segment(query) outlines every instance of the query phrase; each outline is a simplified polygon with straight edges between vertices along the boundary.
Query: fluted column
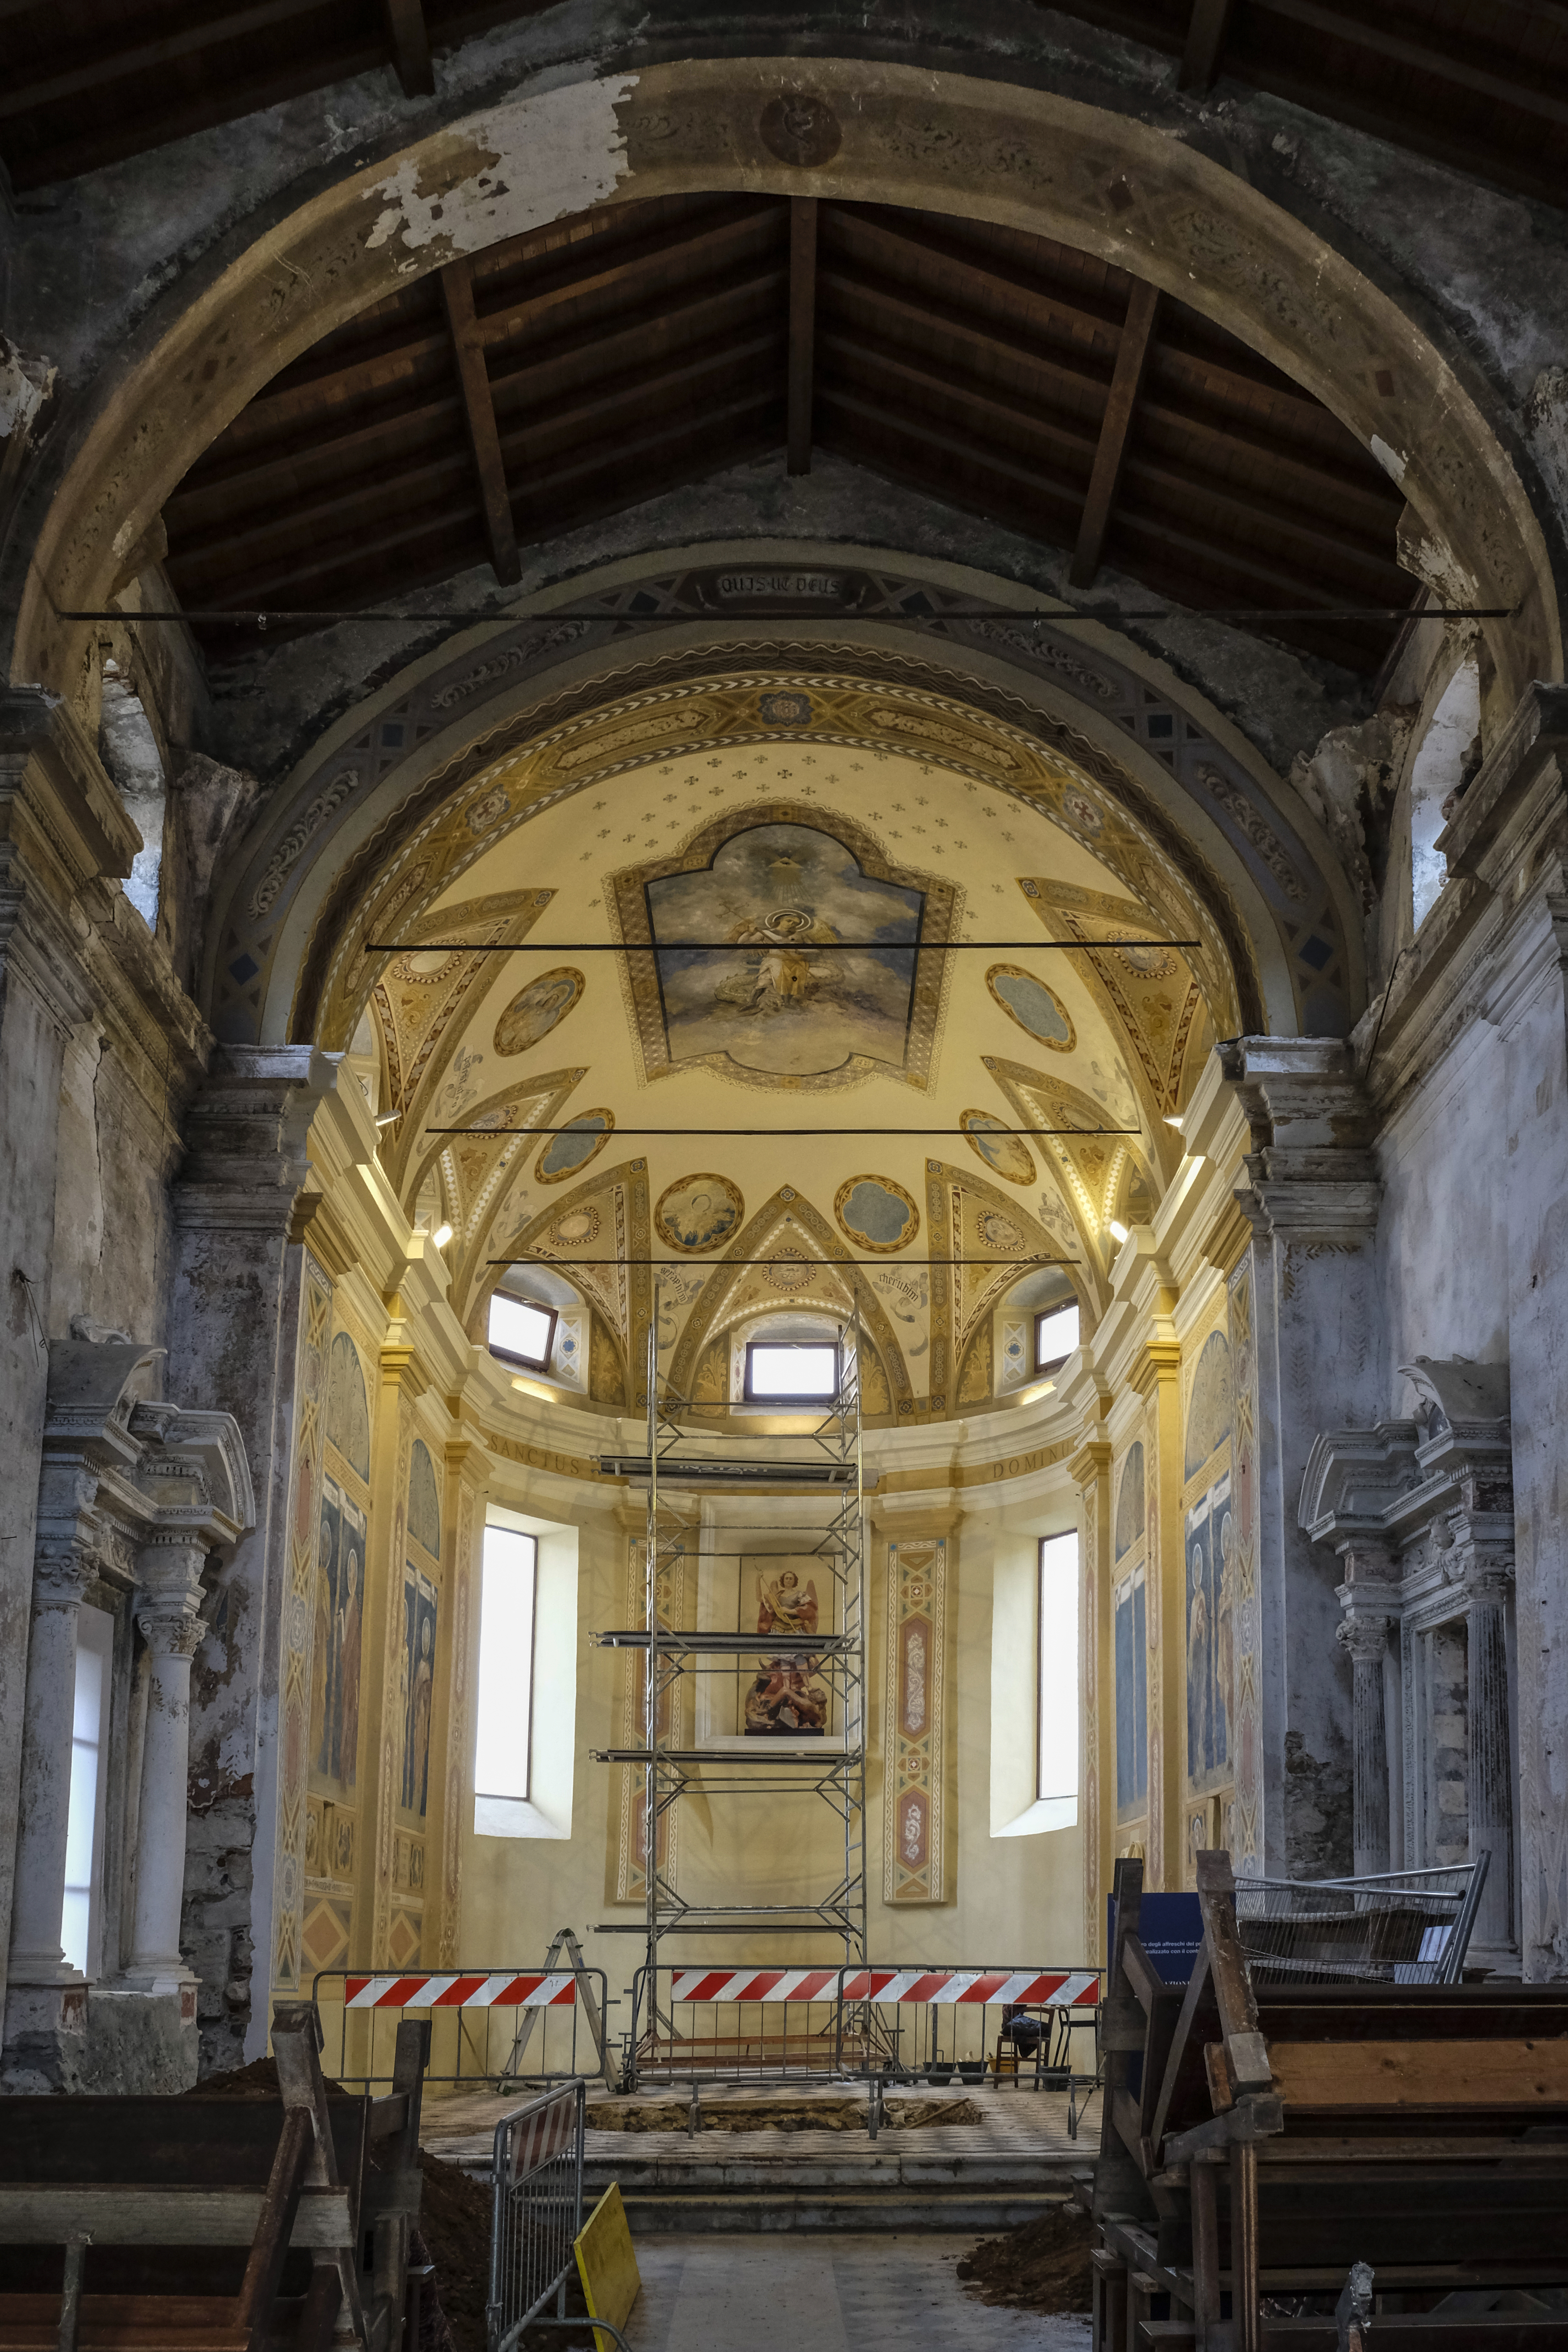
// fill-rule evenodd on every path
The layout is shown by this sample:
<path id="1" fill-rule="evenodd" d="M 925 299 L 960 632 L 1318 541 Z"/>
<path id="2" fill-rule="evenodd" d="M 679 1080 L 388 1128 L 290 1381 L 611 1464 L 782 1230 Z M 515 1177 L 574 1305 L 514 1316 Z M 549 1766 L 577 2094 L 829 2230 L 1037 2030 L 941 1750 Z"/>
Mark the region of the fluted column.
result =
<path id="1" fill-rule="evenodd" d="M 1468 1810 L 1469 1850 L 1472 1862 L 1485 1850 L 1490 1856 L 1487 1880 L 1472 1937 L 1472 1949 L 1495 1954 L 1512 1948 L 1517 1941 L 1514 1899 L 1515 1857 L 1506 1618 L 1512 1580 L 1511 1569 L 1497 1560 L 1465 1559 L 1462 1551 L 1449 1557 L 1461 1564 L 1447 1570 L 1466 1594 L 1468 1624 Z"/>
<path id="2" fill-rule="evenodd" d="M 12 1986 L 81 1985 L 83 1979 L 64 1958 L 61 1941 L 69 1807 L 79 1612 L 94 1562 L 79 1538 L 40 1545 L 36 1561 L 22 1739 L 21 1796 L 18 1806 L 9 1978 Z"/>
<path id="3" fill-rule="evenodd" d="M 149 1647 L 151 1667 L 139 1820 L 136 1887 L 128 1981 L 161 1990 L 191 1979 L 179 1948 L 188 1806 L 189 1731 L 191 1660 L 205 1631 L 198 1611 L 205 1546 L 182 1538 L 156 1542 L 140 1555 L 143 1584 L 136 1612 L 137 1626 Z"/>
<path id="4" fill-rule="evenodd" d="M 1386 1615 L 1354 1612 L 1341 1620 L 1336 1635 L 1352 1662 L 1353 1868 L 1357 1876 L 1387 1873 L 1391 1861 L 1391 1795 L 1387 1738 L 1384 1663 L 1392 1621 Z"/>

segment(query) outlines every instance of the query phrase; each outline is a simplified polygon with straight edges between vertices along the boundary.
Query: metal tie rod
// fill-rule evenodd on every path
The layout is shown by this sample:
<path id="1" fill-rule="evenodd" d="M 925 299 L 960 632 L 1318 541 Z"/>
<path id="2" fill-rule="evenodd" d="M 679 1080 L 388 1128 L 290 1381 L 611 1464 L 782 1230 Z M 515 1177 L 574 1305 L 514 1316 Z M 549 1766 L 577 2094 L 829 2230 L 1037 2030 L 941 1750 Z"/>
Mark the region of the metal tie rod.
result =
<path id="1" fill-rule="evenodd" d="M 669 954 L 689 952 L 742 954 L 773 945 L 801 954 L 859 952 L 931 954 L 966 951 L 1028 950 L 1099 952 L 1110 949 L 1194 949 L 1205 943 L 1196 939 L 1119 939 L 1108 940 L 1059 940 L 1037 938 L 1008 940 L 851 940 L 826 942 L 764 941 L 635 940 L 479 942 L 466 941 L 364 941 L 361 950 L 366 953 L 583 954 L 598 952 Z"/>
<path id="2" fill-rule="evenodd" d="M 671 1271 L 679 1270 L 682 1262 L 673 1257 L 630 1256 L 613 1259 L 584 1259 L 554 1255 L 548 1257 L 491 1258 L 487 1264 L 502 1266 L 574 1266 L 578 1268 L 656 1267 Z M 896 1265 L 902 1268 L 929 1267 L 1013 1265 L 1023 1268 L 1038 1265 L 1077 1265 L 1078 1258 L 1023 1255 L 1009 1256 L 897 1258 Z M 757 1257 L 725 1257 L 713 1263 L 726 1267 L 774 1265 L 783 1259 L 794 1262 L 787 1248 Z M 889 1261 L 822 1258 L 815 1262 L 823 1271 L 875 1270 Z M 801 1400 L 801 1409 L 807 1409 L 823 1399 Z"/>
<path id="3" fill-rule="evenodd" d="M 778 1139 L 864 1137 L 931 1138 L 1034 1136 L 1092 1138 L 1142 1136 L 1140 1128 L 1055 1128 L 1035 1127 L 983 1129 L 903 1127 L 729 1128 L 617 1127 L 608 1131 L 625 1137 L 672 1137 L 700 1139 L 743 1138 Z M 423 1131 L 428 1136 L 481 1135 L 497 1139 L 556 1135 L 597 1135 L 601 1130 L 570 1122 L 565 1125 L 512 1129 L 476 1126 L 428 1127 Z"/>
<path id="4" fill-rule="evenodd" d="M 1264 607 L 1088 610 L 990 606 L 931 608 L 919 612 L 892 607 L 879 610 L 839 600 L 769 604 L 760 600 L 727 609 L 707 607 L 647 612 L 597 608 L 493 606 L 479 608 L 436 608 L 421 613 L 398 613 L 381 608 L 195 608 L 134 613 L 119 609 L 56 609 L 57 618 L 69 622 L 108 621 L 160 625 L 236 624 L 265 629 L 269 623 L 334 625 L 348 621 L 371 621 L 405 626 L 450 622 L 471 624 L 513 620 L 557 621 L 575 618 L 619 625 L 699 621 L 746 625 L 761 619 L 866 619 L 928 624 L 953 620 L 1028 621 L 1060 625 L 1088 625 L 1114 627 L 1139 623 L 1199 621 L 1254 622 L 1443 621 L 1514 617 L 1519 606 L 1415 609 L 1409 606 L 1273 608 Z"/>

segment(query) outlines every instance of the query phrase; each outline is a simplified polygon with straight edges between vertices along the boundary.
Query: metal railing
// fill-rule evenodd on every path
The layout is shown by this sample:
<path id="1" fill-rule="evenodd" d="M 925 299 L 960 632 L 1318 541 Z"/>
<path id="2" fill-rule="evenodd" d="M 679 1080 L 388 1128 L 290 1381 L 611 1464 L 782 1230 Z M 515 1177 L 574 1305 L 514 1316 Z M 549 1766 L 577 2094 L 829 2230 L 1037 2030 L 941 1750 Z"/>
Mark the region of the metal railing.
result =
<path id="1" fill-rule="evenodd" d="M 552 1967 L 477 1968 L 441 1971 L 321 1971 L 315 1976 L 312 1997 L 321 2029 L 323 2071 L 339 2083 L 366 2088 L 392 2078 L 397 2023 L 407 2013 L 429 2020 L 432 2033 L 426 2082 L 495 2088 L 580 2081 L 605 2073 L 603 2032 L 607 1991 L 602 1969 Z"/>
<path id="2" fill-rule="evenodd" d="M 649 2082 L 783 2082 L 794 2079 L 865 2079 L 949 2084 L 995 2081 L 1012 2013 L 1034 2017 L 1050 2044 L 1039 2072 L 1072 2073 L 1072 2021 L 1092 2026 L 1101 1997 L 1102 1972 L 1089 1967 L 959 1969 L 951 1965 L 757 1966 L 724 1959 L 712 1966 L 659 1964 L 651 1981 L 646 1966 L 634 1977 L 632 2030 L 623 2083 L 628 2090 Z"/>
<path id="3" fill-rule="evenodd" d="M 1489 1855 L 1484 1852 L 1475 1864 L 1305 1883 L 1239 1876 L 1235 1885 L 1239 1939 L 1255 1982 L 1265 1987 L 1305 1981 L 1458 1984 L 1485 1880 Z"/>
<path id="4" fill-rule="evenodd" d="M 495 2131 L 492 2159 L 492 2221 L 486 2339 L 490 2352 L 504 2352 L 553 2296 L 563 2316 L 566 2283 L 574 2265 L 574 2245 L 582 2228 L 584 2086 L 579 2083 L 547 2093 L 501 2120 Z"/>

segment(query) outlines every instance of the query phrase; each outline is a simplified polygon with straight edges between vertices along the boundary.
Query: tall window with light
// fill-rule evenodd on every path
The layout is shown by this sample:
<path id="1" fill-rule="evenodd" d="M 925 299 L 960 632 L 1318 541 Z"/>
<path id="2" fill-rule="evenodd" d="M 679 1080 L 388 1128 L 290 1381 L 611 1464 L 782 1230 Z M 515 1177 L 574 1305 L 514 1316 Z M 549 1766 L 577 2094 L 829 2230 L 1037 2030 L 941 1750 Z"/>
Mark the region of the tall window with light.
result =
<path id="1" fill-rule="evenodd" d="M 534 1536 L 491 1525 L 486 1528 L 483 1546 L 474 1795 L 527 1801 L 530 1795 L 533 1664 L 538 1548 Z"/>
<path id="2" fill-rule="evenodd" d="M 1037 1800 L 1053 1811 L 1042 1827 L 1068 1827 L 1077 1823 L 1079 1771 L 1079 1537 L 1076 1530 L 1043 1538 L 1038 1544 L 1037 1592 Z"/>

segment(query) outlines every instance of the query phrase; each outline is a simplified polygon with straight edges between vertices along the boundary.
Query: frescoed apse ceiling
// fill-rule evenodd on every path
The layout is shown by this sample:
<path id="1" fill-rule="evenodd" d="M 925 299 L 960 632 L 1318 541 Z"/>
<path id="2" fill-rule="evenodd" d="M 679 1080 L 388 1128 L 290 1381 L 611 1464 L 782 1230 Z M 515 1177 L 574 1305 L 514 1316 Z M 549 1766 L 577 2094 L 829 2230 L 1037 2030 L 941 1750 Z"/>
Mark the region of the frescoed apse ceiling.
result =
<path id="1" fill-rule="evenodd" d="M 452 1305 L 479 1342 L 496 1284 L 560 1308 L 573 1360 L 563 1392 L 605 1412 L 637 1410 L 649 1321 L 675 1390 L 719 1417 L 735 1397 L 741 1349 L 760 1318 L 863 1318 L 867 1406 L 889 1422 L 963 1417 L 1029 1386 L 1019 1338 L 1036 1312 L 1077 1299 L 1089 1325 L 1108 1303 L 1112 1228 L 1151 1217 L 1184 1150 L 1174 1127 L 1215 1038 L 1265 1020 L 1264 986 L 1289 991 L 1290 919 L 1321 886 L 1305 853 L 1250 815 L 1234 833 L 1280 903 L 1262 960 L 1256 918 L 1159 803 L 1089 740 L 952 692 L 891 660 L 838 669 L 646 662 L 608 690 L 557 697 L 474 739 L 354 848 L 348 830 L 291 976 L 276 957 L 309 856 L 289 855 L 303 835 L 326 845 L 356 795 L 464 683 L 510 678 L 515 646 L 500 638 L 436 674 L 302 783 L 295 829 L 258 841 L 220 946 L 217 1015 L 232 1036 L 291 984 L 290 1034 L 349 1053 L 383 1117 L 381 1162 L 417 1223 L 448 1223 Z M 1163 712 L 1133 688 L 1127 731 Z"/>

